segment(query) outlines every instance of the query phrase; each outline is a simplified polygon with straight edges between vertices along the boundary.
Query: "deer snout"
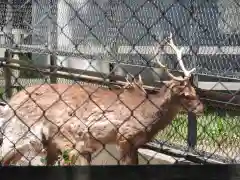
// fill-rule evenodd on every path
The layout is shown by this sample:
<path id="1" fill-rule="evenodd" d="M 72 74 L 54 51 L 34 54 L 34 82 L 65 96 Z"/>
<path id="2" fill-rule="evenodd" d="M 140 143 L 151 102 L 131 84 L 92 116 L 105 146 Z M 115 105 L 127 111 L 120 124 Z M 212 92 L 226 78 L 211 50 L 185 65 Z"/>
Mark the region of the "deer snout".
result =
<path id="1" fill-rule="evenodd" d="M 197 115 L 202 115 L 204 111 L 204 105 L 200 102 L 196 103 L 196 104 L 192 110 L 192 112 L 196 114 Z"/>

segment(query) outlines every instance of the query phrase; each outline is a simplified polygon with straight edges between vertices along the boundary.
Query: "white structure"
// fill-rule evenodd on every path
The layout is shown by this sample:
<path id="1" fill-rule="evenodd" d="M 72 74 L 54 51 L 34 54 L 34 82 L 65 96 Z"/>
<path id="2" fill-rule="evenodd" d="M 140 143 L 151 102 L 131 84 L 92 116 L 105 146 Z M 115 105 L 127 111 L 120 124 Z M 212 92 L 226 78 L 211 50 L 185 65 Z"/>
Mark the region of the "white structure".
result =
<path id="1" fill-rule="evenodd" d="M 57 14 L 56 23 L 58 24 L 57 33 L 57 41 L 57 49 L 61 51 L 72 52 L 84 52 L 86 49 L 88 54 L 92 54 L 97 53 L 95 49 L 102 48 L 90 42 L 84 46 L 75 48 L 74 44 L 77 44 L 77 42 L 83 35 L 88 33 L 86 27 L 85 29 L 79 25 L 80 21 L 77 17 L 74 18 L 75 14 L 74 10 L 78 10 L 87 0 L 73 0 L 69 2 L 70 6 L 63 0 L 58 0 L 57 7 Z M 32 0 L 33 6 L 33 16 L 32 21 L 33 26 L 35 25 L 36 36 L 33 36 L 33 44 L 40 44 L 38 45 L 48 44 L 48 47 L 51 48 L 52 39 L 51 38 L 51 31 L 57 31 L 50 29 L 53 27 L 52 20 L 46 16 L 46 12 L 49 11 L 49 2 L 46 0 L 41 3 L 41 7 L 45 7 L 45 9 L 39 7 L 39 4 Z M 89 67 L 89 60 L 83 60 L 77 57 L 57 56 L 57 63 L 65 67 L 70 67 L 80 69 L 85 69 L 93 71 L 98 71 L 108 73 L 109 71 L 108 64 L 97 61 L 93 61 L 91 64 L 95 68 Z M 49 57 L 46 55 L 33 54 L 33 60 L 36 64 L 40 64 L 44 65 L 49 64 Z M 88 11 L 88 5 L 84 5 L 86 6 L 77 12 L 85 16 L 89 16 L 91 12 Z"/>
<path id="2" fill-rule="evenodd" d="M 221 57 L 216 59 L 214 51 L 209 52 L 210 46 L 214 47 L 221 41 L 225 42 L 228 33 L 229 34 L 238 32 L 238 25 L 237 21 L 239 17 L 236 13 L 237 4 L 232 0 L 228 2 L 226 0 L 210 1 L 199 5 L 199 11 L 195 11 L 199 22 L 210 31 L 208 37 L 197 24 L 194 20 L 190 22 L 191 18 L 188 12 L 180 5 L 172 0 L 167 2 L 162 0 L 155 1 L 166 11 L 165 18 L 160 18 L 161 14 L 157 8 L 153 7 L 152 2 L 145 3 L 145 0 L 138 0 L 125 2 L 134 9 L 143 4 L 145 5 L 136 13 L 138 17 L 144 25 L 150 27 L 154 24 L 150 30 L 151 34 L 156 36 L 161 40 L 171 32 L 175 33 L 173 27 L 181 29 L 180 36 L 175 39 L 178 45 L 187 46 L 200 44 L 199 51 L 201 50 L 201 54 L 207 54 L 206 56 L 202 56 L 197 59 L 199 65 L 204 67 L 198 67 L 204 72 L 207 68 L 208 73 L 221 72 L 228 68 L 229 64 L 233 64 L 232 58 Z M 48 0 L 42 0 L 40 4 L 33 0 L 32 23 L 34 28 L 33 43 L 41 45 L 48 44 L 48 48 L 51 48 L 51 43 L 55 43 L 55 47 L 59 50 L 70 52 L 75 52 L 79 51 L 87 54 L 100 56 L 107 61 L 109 57 L 104 52 L 105 50 L 101 45 L 111 46 L 114 41 L 113 35 L 109 33 L 114 27 L 97 6 L 86 0 L 54 0 L 56 15 L 49 18 L 51 8 Z M 133 17 L 131 12 L 124 4 L 117 1 L 103 0 L 94 0 L 106 13 L 114 22 L 113 24 L 124 25 L 120 31 L 131 41 L 127 41 L 126 38 L 120 35 L 116 48 L 118 52 L 118 59 L 127 60 L 142 61 L 141 57 L 133 55 L 134 51 L 124 50 L 123 46 L 131 47 L 136 42 L 135 48 L 142 46 L 152 46 L 153 38 L 149 35 L 147 35 L 146 28 Z M 109 73 L 109 63 L 94 60 L 89 67 L 90 60 L 86 59 L 84 60 L 79 57 L 68 57 L 58 56 L 58 64 L 62 66 Z M 142 75 L 144 79 L 149 80 L 158 79 L 162 73 L 162 69 L 155 67 L 154 72 L 150 69 L 144 70 Z M 123 69 L 133 74 L 140 72 L 143 68 L 119 65 L 115 70 L 116 73 L 122 75 L 126 73 Z M 45 55 L 34 54 L 33 59 L 37 64 L 49 64 L 49 58 Z M 180 2 L 189 7 L 192 2 L 194 7 L 202 2 L 194 1 L 185 0 Z M 206 62 L 209 54 L 214 62 L 206 66 Z M 154 54 L 148 53 L 142 55 L 147 59 Z M 235 46 L 239 44 L 237 38 L 233 40 Z M 191 60 L 187 66 L 196 66 Z M 159 57 L 164 62 L 164 54 Z M 168 7 L 173 3 L 175 4 L 169 10 Z M 171 20 L 171 24 L 165 19 Z M 231 22 L 228 26 L 225 22 Z M 175 64 L 174 60 L 169 64 Z M 208 47 L 206 50 L 201 47 Z M 58 24 L 53 29 L 54 24 Z M 121 34 L 116 31 L 115 34 Z M 231 51 L 225 51 L 229 54 Z M 230 63 L 225 65 L 226 61 Z M 91 26 L 91 30 L 87 29 Z M 221 15 L 218 14 L 221 10 Z M 221 19 L 225 20 L 224 23 Z M 54 34 L 53 38 L 50 37 Z"/>
<path id="3" fill-rule="evenodd" d="M 43 45 L 48 43 L 48 47 L 51 48 L 51 44 L 53 40 L 57 40 L 56 44 L 57 50 L 69 52 L 83 52 L 90 55 L 94 55 L 98 56 L 98 54 L 107 58 L 103 60 L 109 60 L 105 49 L 94 36 L 95 35 L 105 44 L 110 46 L 113 40 L 109 32 L 111 28 L 111 23 L 107 22 L 106 18 L 102 12 L 86 0 L 72 0 L 72 1 L 58 0 L 56 9 L 57 11 L 57 15 L 55 23 L 57 23 L 57 29 L 53 29 L 53 15 L 51 19 L 46 15 L 49 14 L 50 5 L 47 0 L 43 0 L 40 7 L 38 3 L 32 1 L 33 5 L 32 16 L 32 23 L 34 27 L 33 44 Z M 89 65 L 91 60 L 86 59 L 84 60 L 79 57 L 73 57 L 57 56 L 57 64 L 66 67 L 70 67 L 79 69 L 109 73 L 109 63 L 95 60 Z M 37 64 L 50 64 L 48 55 L 33 54 L 33 61 Z M 128 15 L 123 13 L 127 10 L 119 8 L 115 8 L 117 21 L 124 21 Z M 97 0 L 97 2 L 101 7 L 106 9 L 111 6 L 108 0 Z M 93 36 L 89 31 L 89 30 L 81 21 L 77 16 L 83 19 L 92 28 L 96 22 L 98 23 L 95 29 L 92 29 Z M 133 74 L 139 71 L 141 69 L 134 67 L 123 67 L 128 71 Z M 150 71 L 144 71 L 144 75 L 150 76 L 154 75 L 158 80 L 157 74 Z M 117 74 L 125 75 L 126 72 L 122 70 L 120 65 L 116 70 Z M 53 37 L 54 39 L 50 37 L 54 31 L 57 32 L 57 37 Z M 153 69 L 158 73 L 162 73 L 161 69 Z M 75 44 L 79 45 L 76 50 Z M 129 33 L 129 29 L 127 29 L 127 33 Z M 76 11 L 79 14 L 76 16 Z M 133 27 L 129 27 L 131 28 L 136 29 Z M 126 54 L 126 52 L 122 54 Z"/>

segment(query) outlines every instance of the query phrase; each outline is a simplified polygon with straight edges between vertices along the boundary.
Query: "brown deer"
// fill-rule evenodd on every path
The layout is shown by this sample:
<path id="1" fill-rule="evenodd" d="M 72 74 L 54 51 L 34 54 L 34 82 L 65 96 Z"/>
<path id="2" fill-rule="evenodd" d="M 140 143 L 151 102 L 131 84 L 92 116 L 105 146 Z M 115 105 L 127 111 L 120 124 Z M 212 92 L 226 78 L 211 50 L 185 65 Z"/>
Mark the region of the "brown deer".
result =
<path id="1" fill-rule="evenodd" d="M 102 148 L 107 144 L 116 144 L 121 158 L 119 163 L 127 165 L 137 164 L 136 152 L 139 147 L 148 142 L 161 130 L 171 123 L 174 118 L 182 108 L 198 114 L 203 112 L 203 105 L 200 101 L 193 86 L 190 81 L 191 74 L 195 69 L 187 71 L 182 60 L 182 49 L 178 49 L 173 43 L 172 36 L 167 44 L 176 52 L 178 61 L 185 77 L 176 77 L 158 60 L 160 67 L 164 68 L 171 79 L 163 82 L 164 86 L 156 90 L 151 92 L 143 88 L 143 84 L 140 76 L 138 81 L 134 80 L 132 81 L 128 80 L 128 84 L 124 88 L 112 90 L 102 87 L 94 87 L 86 85 L 48 84 L 31 86 L 13 96 L 9 102 L 9 114 L 12 114 L 11 122 L 5 123 L 3 130 L 7 137 L 13 137 L 8 144 L 15 143 L 15 150 L 12 149 L 3 159 L 3 164 L 16 163 L 29 151 L 34 152 L 34 155 L 41 153 L 41 148 L 45 148 L 47 155 L 47 164 L 50 165 L 56 161 L 58 153 L 71 148 L 70 156 L 73 164 L 78 164 L 87 165 L 91 163 L 91 155 L 98 150 Z M 11 123 L 19 127 L 12 129 Z M 3 147 L 5 142 L 3 140 Z"/>

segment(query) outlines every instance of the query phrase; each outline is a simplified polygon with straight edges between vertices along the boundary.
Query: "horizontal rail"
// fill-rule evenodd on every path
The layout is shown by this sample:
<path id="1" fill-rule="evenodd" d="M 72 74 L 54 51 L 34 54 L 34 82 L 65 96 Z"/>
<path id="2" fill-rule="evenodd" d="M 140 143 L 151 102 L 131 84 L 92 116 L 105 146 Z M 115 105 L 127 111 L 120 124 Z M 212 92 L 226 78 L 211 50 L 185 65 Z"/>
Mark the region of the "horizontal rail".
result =
<path id="1" fill-rule="evenodd" d="M 83 70 L 65 67 L 59 66 L 46 65 L 42 66 L 38 65 L 30 64 L 27 62 L 19 60 L 11 59 L 7 65 L 5 58 L 0 58 L 1 65 L 5 67 L 9 67 L 17 70 L 24 69 L 38 72 L 44 76 L 47 75 L 55 76 L 60 78 L 64 78 L 71 79 L 76 81 L 80 81 L 107 86 L 122 86 L 126 85 L 125 77 L 119 75 L 115 75 L 98 72 L 90 71 Z M 217 108 L 219 105 L 226 107 L 227 109 L 240 110 L 240 100 L 229 102 L 229 100 L 234 99 L 240 99 L 237 95 L 229 95 L 213 92 L 204 91 L 204 89 L 210 90 L 209 86 L 204 88 L 200 83 L 208 83 L 206 82 L 201 82 L 200 80 L 199 84 L 198 89 L 200 97 L 204 98 L 204 101 L 209 102 L 215 106 L 216 106 L 215 100 L 216 102 L 220 100 L 223 103 L 227 103 L 227 106 L 219 102 Z M 161 82 L 156 81 L 152 87 L 152 84 L 146 85 L 145 82 L 144 88 L 151 91 L 158 89 L 162 86 Z M 238 86 L 240 82 L 236 82 L 235 87 L 236 90 L 239 90 L 240 86 Z M 228 87 L 230 82 L 224 82 L 222 86 Z M 212 83 L 212 87 L 214 87 L 213 81 L 208 84 Z M 111 77 L 111 82 L 107 80 Z M 52 72 L 49 71 L 54 69 L 54 71 Z M 211 95 L 212 98 L 207 98 Z M 214 88 L 211 90 L 217 90 Z"/>
<path id="2" fill-rule="evenodd" d="M 86 73 L 86 71 L 82 70 L 74 70 L 80 72 L 78 73 L 75 72 L 71 73 L 71 69 L 65 68 L 60 68 L 53 72 L 49 72 L 50 68 L 54 68 L 54 66 L 49 66 L 43 67 L 31 65 L 32 66 L 21 64 L 19 67 L 19 64 L 15 64 L 9 63 L 11 64 L 4 64 L 6 63 L 0 60 L 2 68 L 3 67 L 8 67 L 17 70 L 25 69 L 26 70 L 33 70 L 38 72 L 43 75 L 47 75 L 56 76 L 60 78 L 66 78 L 71 79 L 77 81 L 82 81 L 90 83 L 97 83 L 102 85 L 109 86 L 113 85 L 122 86 L 126 85 L 125 78 L 125 77 L 117 75 L 108 75 L 103 73 L 95 72 L 91 72 L 91 75 L 82 75 Z M 152 86 L 148 86 L 144 85 L 143 87 L 147 90 L 153 90 L 158 88 Z M 107 81 L 109 77 L 112 80 L 116 82 L 112 82 Z M 93 76 L 93 74 L 100 76 L 100 77 Z M 159 84 L 161 83 L 157 83 L 155 84 Z"/>
<path id="3" fill-rule="evenodd" d="M 115 80 L 122 80 L 126 79 L 122 76 L 118 75 L 111 75 L 104 73 L 92 71 L 89 71 L 78 69 L 67 67 L 60 66 L 44 65 L 39 65 L 29 64 L 28 62 L 20 60 L 14 59 L 9 60 L 11 61 L 7 61 L 11 64 L 19 65 L 23 67 L 32 68 L 33 68 L 38 71 L 38 69 L 42 69 L 47 70 L 54 69 L 57 71 L 61 71 L 69 73 L 73 73 L 82 75 L 82 77 L 86 76 L 87 77 L 91 76 L 91 78 L 100 77 L 101 77 L 104 79 L 109 78 L 109 76 Z M 224 82 L 223 80 L 220 82 L 211 82 L 199 81 L 198 84 L 199 84 L 198 87 L 202 89 L 209 90 L 240 90 L 240 81 L 238 82 Z M 7 58 L 0 58 L 0 62 L 5 63 L 6 59 Z M 172 70 L 173 72 L 178 73 L 182 71 Z M 233 78 L 233 80 L 239 80 L 234 78 Z M 197 74 L 200 75 L 202 74 Z M 157 80 L 156 83 L 158 82 Z"/>
<path id="4" fill-rule="evenodd" d="M 72 70 L 71 68 L 60 68 L 53 72 L 50 72 L 50 68 L 52 68 L 52 66 L 42 67 L 32 65 L 30 66 L 23 63 L 20 67 L 19 64 L 5 64 L 5 62 L 0 60 L 1 64 L 3 67 L 7 67 L 18 70 L 22 69 L 38 71 L 40 74 L 49 76 L 49 75 L 58 77 L 59 78 L 65 78 L 70 79 L 76 81 L 82 81 L 88 83 L 98 84 L 98 85 L 107 87 L 118 86 L 122 86 L 126 85 L 125 78 L 125 77 L 117 75 L 111 75 L 111 80 L 113 81 L 108 81 L 109 75 L 101 73 L 96 72 L 92 72 L 92 76 L 90 75 L 82 75 L 87 72 L 86 71 L 77 69 Z M 197 91 L 199 95 L 203 100 L 205 102 L 211 105 L 213 105 L 213 107 L 221 107 L 229 110 L 240 111 L 240 97 L 237 95 L 224 94 L 219 92 L 211 92 L 197 88 Z M 155 86 L 151 86 L 145 85 L 143 86 L 146 90 L 153 91 L 158 89 L 162 86 L 162 82 L 157 82 L 156 81 Z M 99 77 L 93 76 L 94 73 L 99 75 Z M 214 103 L 217 102 L 219 103 Z M 227 102 L 227 107 L 226 105 Z"/>
<path id="5" fill-rule="evenodd" d="M 203 157 L 197 155 L 190 152 L 188 152 L 173 148 L 169 148 L 169 146 L 160 145 L 153 142 L 151 142 L 146 144 L 140 147 L 143 149 L 149 149 L 159 153 L 162 153 L 168 155 L 172 157 L 183 158 L 186 160 L 199 164 L 225 164 L 224 162 L 218 161 L 214 159 L 208 158 L 207 159 Z"/>
<path id="6" fill-rule="evenodd" d="M 10 59 L 12 60 L 8 61 L 9 63 L 18 64 L 22 66 L 32 67 L 38 69 L 47 69 L 54 68 L 61 71 L 76 73 L 81 74 L 87 74 L 91 76 L 108 76 L 107 74 L 98 72 L 82 70 L 74 68 L 59 66 L 41 65 L 37 65 L 37 66 L 33 64 L 29 64 L 29 62 L 24 61 L 16 59 Z M 202 89 L 208 89 L 206 90 L 212 89 L 208 86 L 214 87 L 213 91 L 214 90 L 227 90 L 225 89 L 224 89 L 220 86 L 225 86 L 225 87 L 232 84 L 233 89 L 228 89 L 231 90 L 239 90 L 238 86 L 240 82 L 239 79 L 237 78 L 224 77 L 209 75 L 197 73 L 195 74 L 198 75 L 212 77 L 220 78 L 222 79 L 221 83 L 216 82 L 212 82 L 198 81 L 200 82 L 200 86 L 198 86 Z M 232 82 L 234 83 L 228 82 L 224 82 L 223 78 L 224 79 L 227 79 L 239 81 L 239 82 Z M 179 73 L 183 71 L 175 70 L 170 70 L 174 73 Z M 1 63 L 6 61 L 6 58 L 0 58 Z M 151 68 L 153 67 L 147 66 L 138 66 L 141 67 Z M 113 63 L 113 61 L 106 61 L 106 63 L 111 62 L 109 63 Z M 120 64 L 127 65 L 123 63 L 122 63 L 118 63 Z M 218 85 L 215 87 L 213 86 Z M 118 76 L 121 77 L 123 76 Z"/>
<path id="7" fill-rule="evenodd" d="M 202 89 L 209 90 L 227 91 L 225 90 L 239 91 L 240 89 L 240 82 L 214 82 L 198 81 L 198 87 Z"/>
<path id="8" fill-rule="evenodd" d="M 218 55 L 225 54 L 240 55 L 240 46 L 196 46 L 197 48 L 196 54 L 201 55 Z M 153 46 L 135 46 L 133 51 L 132 49 L 134 48 L 131 46 L 119 46 L 118 53 L 121 54 L 138 54 L 136 53 L 145 54 L 153 54 L 155 50 L 155 47 Z M 163 46 L 164 51 L 161 51 L 158 53 L 163 54 L 176 54 L 171 48 L 167 46 Z M 183 54 L 192 54 L 191 49 L 190 51 L 190 46 L 179 46 L 179 48 L 183 48 Z"/>
<path id="9" fill-rule="evenodd" d="M 100 62 L 106 63 L 110 63 L 124 66 L 137 67 L 142 67 L 150 69 L 151 68 L 159 68 L 159 66 L 154 60 L 149 63 L 146 62 L 141 60 L 137 61 L 127 58 L 123 60 L 119 61 L 116 61 L 114 56 L 109 58 L 104 58 L 104 53 L 100 53 L 102 49 L 97 51 L 98 47 L 92 47 L 91 52 L 88 50 L 90 49 L 85 47 L 85 53 L 82 52 L 80 50 L 76 52 L 76 51 L 72 52 L 56 51 L 52 52 L 47 49 L 48 48 L 43 46 L 37 45 L 35 45 L 33 49 L 28 47 L 33 47 L 33 45 L 19 45 L 15 48 L 14 48 L 10 50 L 16 53 L 20 52 L 21 53 L 27 53 L 31 52 L 42 54 L 51 54 L 55 56 L 61 56 L 78 57 L 80 61 L 81 60 L 102 61 Z M 205 76 L 224 79 L 229 79 L 239 81 L 239 75 L 235 72 L 230 72 L 222 74 L 212 72 L 211 70 L 203 69 L 198 69 L 197 71 L 192 74 L 196 75 Z M 232 53 L 228 54 L 233 54 L 239 51 L 240 47 L 229 47 Z M 119 51 L 123 51 L 122 47 L 126 48 L 125 49 L 122 53 L 130 54 L 135 52 L 133 51 L 129 51 L 129 53 L 126 50 L 127 46 L 120 46 Z M 169 53 L 167 54 L 173 54 L 172 50 L 168 47 L 166 47 L 165 51 L 159 52 L 163 54 Z M 146 53 L 150 54 L 154 53 L 153 49 L 150 51 L 145 49 L 141 47 L 142 51 L 146 51 Z M 224 90 L 221 86 L 217 86 L 215 90 Z M 173 69 L 172 72 L 181 72 L 181 70 L 177 69 Z M 186 46 L 184 52 L 185 50 L 185 54 L 189 52 L 188 51 L 189 47 Z M 232 85 L 233 89 L 228 89 L 231 90 L 236 90 L 236 85 Z M 203 88 L 205 89 L 209 89 L 210 87 L 205 88 L 206 84 L 203 83 Z M 38 52 L 32 51 L 34 49 L 38 49 Z M 136 46 L 136 50 L 139 47 L 141 46 Z M 108 52 L 108 56 L 112 56 Z M 201 47 L 204 48 L 209 47 L 207 46 L 205 47 Z M 84 54 L 86 53 L 91 53 L 89 54 Z M 143 46 L 146 47 L 150 47 L 148 46 Z M 141 53 L 145 53 L 143 52 L 138 52 Z M 10 47 L 6 47 L 4 48 L 8 48 Z M 225 50 L 227 49 L 226 47 Z"/>
<path id="10" fill-rule="evenodd" d="M 28 68 L 33 68 L 38 71 L 38 69 L 42 69 L 47 70 L 54 69 L 57 71 L 62 71 L 66 73 L 70 73 L 70 74 L 74 73 L 80 75 L 78 74 L 82 75 L 77 77 L 96 79 L 96 77 L 102 77 L 102 79 L 107 79 L 111 77 L 111 79 L 116 81 L 120 80 L 124 81 L 125 78 L 123 76 L 115 75 L 110 75 L 103 73 L 91 71 L 87 71 L 78 69 L 71 68 L 59 66 L 43 65 L 37 65 L 30 64 L 24 61 L 11 59 L 8 63 L 17 64 L 23 67 L 24 66 Z M 240 90 L 240 82 L 207 82 L 199 81 L 198 83 L 198 87 L 202 89 L 209 90 L 236 90 L 236 91 Z M 0 58 L 1 63 L 2 62 L 5 62 L 5 58 Z M 62 73 L 61 73 L 62 75 L 64 74 Z M 156 83 L 158 83 L 157 80 Z"/>
<path id="11" fill-rule="evenodd" d="M 56 49 L 52 52 L 50 51 L 46 45 L 33 45 L 19 44 L 15 44 L 13 45 L 2 45 L 2 48 L 5 48 L 10 49 L 16 52 L 31 52 L 45 54 L 53 53 L 57 55 L 68 56 L 74 57 L 75 56 L 81 57 L 87 59 L 92 59 L 97 55 L 102 54 L 106 54 L 111 52 L 110 48 L 107 45 L 106 47 L 100 46 L 95 46 L 87 47 L 83 45 L 79 45 L 78 48 L 74 48 L 70 49 L 71 48 L 67 47 Z M 225 54 L 230 55 L 240 55 L 240 46 L 195 46 L 196 48 L 196 54 L 201 55 L 221 55 Z M 119 46 L 117 52 L 119 54 L 152 54 L 156 53 L 155 46 L 135 46 L 133 49 L 133 46 Z M 173 50 L 169 47 L 167 46 L 163 46 L 163 50 L 158 53 L 163 54 L 175 54 Z M 191 49 L 190 51 L 190 46 L 178 46 L 183 48 L 183 54 L 192 54 Z"/>
<path id="12" fill-rule="evenodd" d="M 91 76 L 104 76 L 104 73 L 97 72 L 91 71 L 87 71 L 74 68 L 59 66 L 55 66 L 55 67 L 47 65 L 37 65 L 39 66 L 34 66 L 35 68 L 56 68 L 62 71 L 70 72 L 74 72 L 82 74 L 84 74 L 84 72 Z M 216 78 L 221 78 L 224 83 L 224 81 L 223 79 L 239 81 L 240 82 L 239 78 L 235 77 L 222 76 L 218 75 L 214 75 L 202 73 L 199 73 L 193 72 L 193 75 L 197 75 Z M 148 68 L 150 69 L 154 67 L 159 68 L 159 66 L 156 62 L 155 64 L 157 65 L 151 66 L 151 64 L 147 65 L 149 66 L 139 65 L 135 65 L 123 62 L 119 62 L 118 65 L 123 65 L 135 67 L 141 67 Z M 34 64 L 29 64 L 29 62 L 24 61 L 16 59 L 10 59 L 12 60 L 8 61 L 10 63 L 24 65 L 33 66 L 33 65 Z M 109 63 L 116 63 L 116 61 L 107 60 L 103 60 L 102 62 Z M 174 70 L 170 70 L 174 73 L 182 73 L 182 71 L 180 70 L 172 69 Z M 6 60 L 6 58 L 2 57 L 0 57 L 0 61 L 5 62 Z"/>

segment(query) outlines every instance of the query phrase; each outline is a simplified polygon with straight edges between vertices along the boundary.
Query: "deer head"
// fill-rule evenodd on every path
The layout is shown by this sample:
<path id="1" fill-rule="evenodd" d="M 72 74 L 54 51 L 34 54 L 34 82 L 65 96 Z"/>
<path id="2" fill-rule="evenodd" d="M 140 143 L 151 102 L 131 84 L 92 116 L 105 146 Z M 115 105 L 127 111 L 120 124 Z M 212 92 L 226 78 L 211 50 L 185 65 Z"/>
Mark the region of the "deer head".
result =
<path id="1" fill-rule="evenodd" d="M 192 84 L 191 79 L 192 74 L 196 69 L 194 68 L 190 70 L 186 69 L 183 62 L 182 57 L 183 48 L 178 48 L 174 43 L 172 37 L 172 32 L 167 40 L 167 44 L 176 52 L 177 60 L 183 72 L 184 76 L 184 77 L 179 76 L 179 77 L 174 76 L 169 70 L 166 65 L 164 65 L 157 59 L 158 64 L 163 68 L 171 79 L 170 81 L 163 81 L 163 82 L 172 92 L 172 97 L 174 97 L 182 106 L 185 110 L 193 112 L 197 114 L 202 113 L 203 109 L 203 105 L 199 99 L 198 95 L 196 93 L 195 89 Z"/>

